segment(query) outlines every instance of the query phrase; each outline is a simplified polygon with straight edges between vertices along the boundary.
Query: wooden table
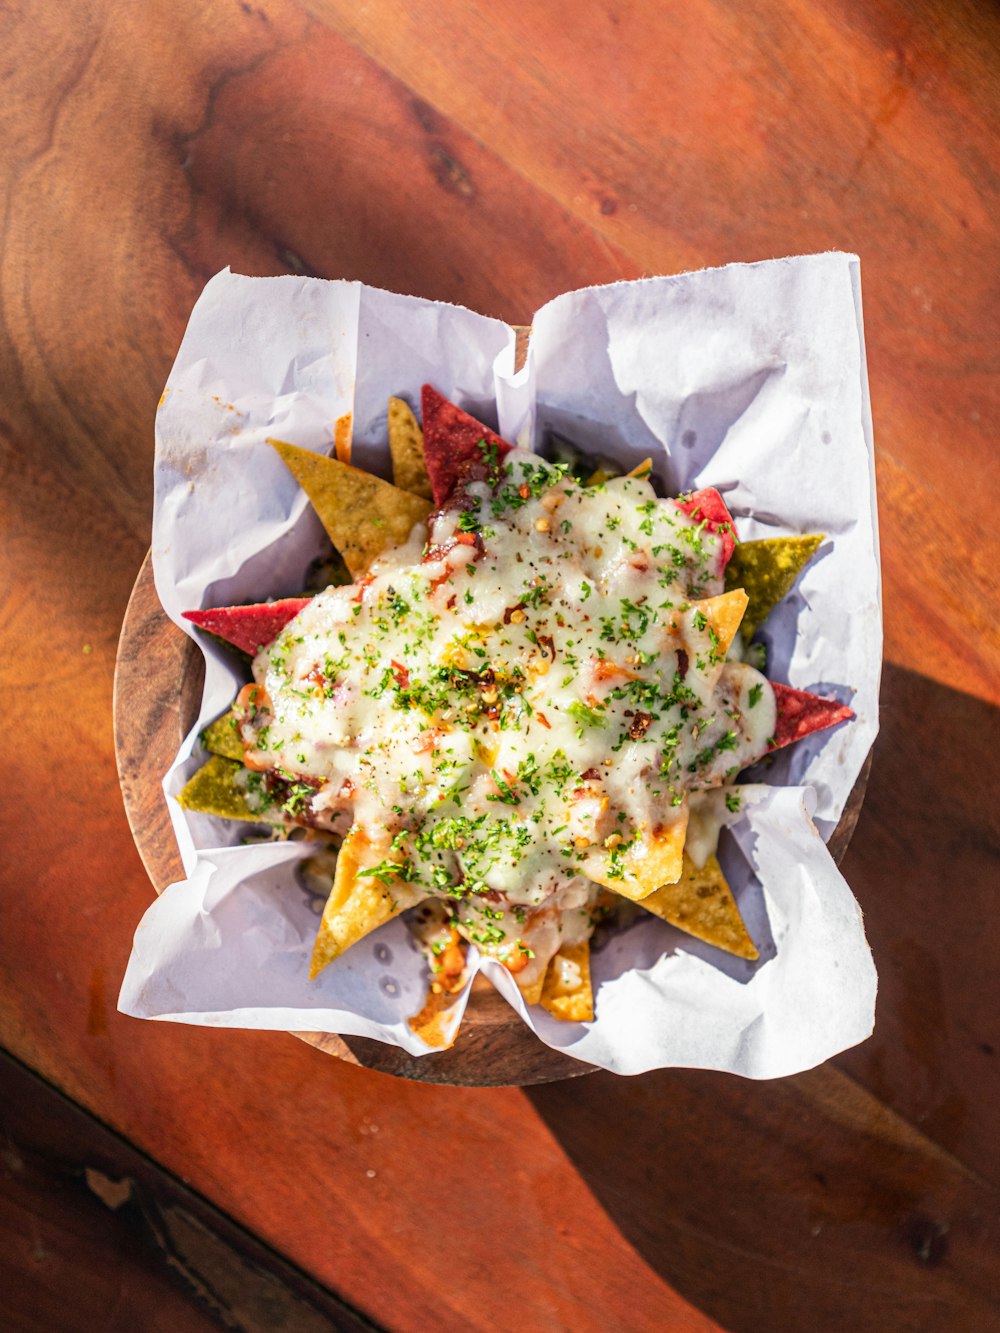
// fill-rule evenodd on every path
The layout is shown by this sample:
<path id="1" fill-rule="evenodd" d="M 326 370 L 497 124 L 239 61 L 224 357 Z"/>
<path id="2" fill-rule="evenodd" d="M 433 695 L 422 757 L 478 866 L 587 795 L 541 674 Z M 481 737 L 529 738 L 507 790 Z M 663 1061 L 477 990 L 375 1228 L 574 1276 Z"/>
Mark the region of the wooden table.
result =
<path id="1" fill-rule="evenodd" d="M 0 259 L 0 612 L 5 733 L 0 969 L 0 1212 L 0 1324 L 17 1329 L 303 1328 L 654 1330 L 976 1330 L 1000 1328 L 1000 1036 L 995 975 L 1000 946 L 997 568 L 1000 162 L 1000 15 L 974 0 L 615 3 L 347 0 L 65 4 L 27 0 L 0 7 L 3 201 Z M 883 724 L 865 810 L 844 868 L 863 906 L 882 981 L 875 1038 L 820 1070 L 766 1085 L 684 1070 L 619 1081 L 605 1074 L 525 1092 L 416 1086 L 348 1066 L 285 1036 L 138 1024 L 114 1010 L 132 931 L 151 894 L 120 807 L 109 707 L 117 630 L 149 537 L 153 411 L 191 306 L 204 280 L 219 268 L 351 277 L 521 320 L 558 291 L 590 282 L 833 247 L 860 252 L 877 442 L 887 634 Z"/>

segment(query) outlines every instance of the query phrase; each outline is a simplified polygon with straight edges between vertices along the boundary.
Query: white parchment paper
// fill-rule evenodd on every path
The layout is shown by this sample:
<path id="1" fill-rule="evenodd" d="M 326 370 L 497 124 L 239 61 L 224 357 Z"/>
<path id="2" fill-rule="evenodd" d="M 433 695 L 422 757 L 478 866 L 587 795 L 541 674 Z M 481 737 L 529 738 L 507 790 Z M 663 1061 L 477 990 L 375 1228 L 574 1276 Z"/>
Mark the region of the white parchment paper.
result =
<path id="1" fill-rule="evenodd" d="M 763 1079 L 806 1069 L 869 1035 L 877 982 L 857 905 L 825 847 L 876 734 L 881 651 L 880 583 L 871 424 L 856 257 L 835 252 L 580 290 L 560 296 L 534 314 L 528 364 L 515 376 L 513 330 L 458 307 L 404 297 L 345 281 L 216 275 L 196 304 L 158 413 L 153 551 L 156 588 L 168 615 L 189 634 L 183 610 L 295 593 L 325 538 L 305 498 L 266 440 L 271 436 L 327 453 L 338 417 L 353 412 L 355 461 L 387 476 L 386 415 L 390 393 L 417 404 L 425 380 L 513 440 L 537 446 L 551 430 L 629 466 L 650 455 L 665 494 L 710 483 L 721 491 L 744 538 L 821 530 L 830 537 L 765 629 L 770 677 L 848 702 L 857 720 L 793 746 L 769 762 L 719 852 L 761 956 L 754 965 L 729 957 L 651 918 L 609 934 L 592 954 L 597 1014 L 591 1024 L 563 1024 L 524 1004 L 506 969 L 470 950 L 471 974 L 482 969 L 544 1042 L 620 1074 L 673 1065 L 716 1068 Z M 320 908 L 295 869 L 310 847 L 301 843 L 240 845 L 248 827 L 182 811 L 173 797 L 205 759 L 196 740 L 199 729 L 227 708 L 244 679 L 226 651 L 198 639 L 207 661 L 201 716 L 163 782 L 187 877 L 166 890 L 142 918 L 118 1005 L 135 1016 L 223 1026 L 330 1031 L 391 1041 L 420 1056 L 431 1052 L 407 1025 L 426 995 L 425 967 L 402 921 L 388 924 L 309 982 L 308 964 Z M 464 1011 L 468 987 L 451 1014 L 454 1027 Z"/>

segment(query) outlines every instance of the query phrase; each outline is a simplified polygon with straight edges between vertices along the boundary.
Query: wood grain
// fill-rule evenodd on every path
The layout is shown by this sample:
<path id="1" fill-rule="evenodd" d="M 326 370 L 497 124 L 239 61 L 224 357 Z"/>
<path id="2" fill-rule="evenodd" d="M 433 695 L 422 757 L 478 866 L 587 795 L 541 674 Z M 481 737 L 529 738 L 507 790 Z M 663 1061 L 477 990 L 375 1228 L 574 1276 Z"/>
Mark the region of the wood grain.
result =
<path id="1" fill-rule="evenodd" d="M 787 1329 L 945 1330 L 958 1333 L 1000 1328 L 1000 1193 L 922 1138 L 848 1078 L 830 1068 L 762 1085 L 693 1071 L 661 1071 L 648 1075 L 636 1089 L 602 1073 L 575 1086 L 533 1089 L 529 1097 L 586 1182 L 637 1249 L 680 1292 L 733 1333 L 758 1333 L 761 1327 Z M 660 1206 L 639 1211 L 634 1198 L 656 1199 Z"/>
<path id="2" fill-rule="evenodd" d="M 11 704 L 0 806 L 0 1041 L 267 1242 L 385 1327 L 629 1329 L 988 1329 L 996 1326 L 997 912 L 996 744 L 1000 682 L 995 604 L 1000 234 L 998 11 L 975 0 L 752 0 L 747 5 L 594 3 L 269 0 L 164 6 L 12 0 L 0 14 L 0 532 L 0 685 Z M 822 1071 L 763 1087 L 698 1073 L 583 1079 L 534 1091 L 440 1088 L 384 1078 L 275 1035 L 136 1024 L 116 1014 L 113 997 L 150 889 L 120 805 L 110 721 L 114 651 L 129 592 L 149 541 L 153 411 L 197 291 L 217 268 L 355 277 L 517 319 L 557 291 L 589 282 L 832 246 L 860 252 L 877 446 L 887 638 L 883 725 L 863 816 L 843 866 L 864 908 L 882 979 L 875 1037 Z"/>
<path id="3" fill-rule="evenodd" d="M 49 1333 L 55 1329 L 191 1333 L 237 1327 L 244 1333 L 265 1333 L 278 1327 L 300 1333 L 358 1333 L 375 1327 L 288 1265 L 187 1188 L 6 1054 L 0 1053 L 0 1273 L 3 1321 L 6 1333 Z"/>
<path id="4" fill-rule="evenodd" d="M 994 1002 L 990 960 L 1000 957 L 1000 916 L 997 912 L 997 890 L 1000 885 L 1000 804 L 989 795 L 1000 790 L 1000 709 L 889 663 L 884 676 L 881 733 L 863 818 L 842 867 L 850 882 L 860 887 L 867 933 L 880 969 L 876 1038 L 839 1058 L 839 1064 L 934 1142 L 993 1183 L 1000 1186 L 1000 1146 L 993 1107 L 1000 1105 L 1000 1009 Z M 927 750 L 928 729 L 937 739 L 931 754 Z"/>

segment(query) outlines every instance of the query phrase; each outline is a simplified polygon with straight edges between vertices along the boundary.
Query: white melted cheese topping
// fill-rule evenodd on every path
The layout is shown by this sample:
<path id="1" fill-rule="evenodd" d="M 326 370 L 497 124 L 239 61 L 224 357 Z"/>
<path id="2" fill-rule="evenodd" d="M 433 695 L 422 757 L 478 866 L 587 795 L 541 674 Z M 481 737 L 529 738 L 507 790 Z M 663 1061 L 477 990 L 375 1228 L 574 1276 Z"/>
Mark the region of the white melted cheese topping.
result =
<path id="1" fill-rule="evenodd" d="M 581 865 L 596 851 L 615 858 L 637 840 L 688 815 L 689 795 L 720 787 L 765 751 L 775 723 L 774 697 L 766 678 L 738 660 L 725 661 L 713 630 L 693 603 L 723 592 L 720 540 L 638 478 L 620 478 L 584 488 L 535 456 L 516 450 L 505 459 L 500 485 L 469 483 L 462 504 L 433 515 L 426 547 L 421 529 L 353 585 L 330 588 L 316 597 L 254 661 L 254 676 L 269 700 L 244 735 L 254 742 L 248 759 L 292 779 L 311 823 L 338 829 L 360 822 L 377 854 L 368 874 L 449 900 L 461 932 L 488 951 L 535 973 L 560 946 L 587 938 L 601 890 L 586 878 Z M 703 799 L 691 826 L 691 848 L 701 862 L 713 848 L 719 825 Z"/>

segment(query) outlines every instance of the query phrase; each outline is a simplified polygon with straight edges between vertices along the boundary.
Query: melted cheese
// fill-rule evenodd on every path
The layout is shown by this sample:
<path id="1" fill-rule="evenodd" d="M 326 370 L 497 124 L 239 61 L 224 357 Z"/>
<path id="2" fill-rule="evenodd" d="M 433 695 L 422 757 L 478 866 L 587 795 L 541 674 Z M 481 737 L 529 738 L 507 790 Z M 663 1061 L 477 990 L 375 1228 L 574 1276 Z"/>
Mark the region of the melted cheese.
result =
<path id="1" fill-rule="evenodd" d="M 488 951 L 534 973 L 564 941 L 586 938 L 599 891 L 582 870 L 595 851 L 608 859 L 612 884 L 618 859 L 687 816 L 688 794 L 717 788 L 764 752 L 776 717 L 767 680 L 747 664 L 728 660 L 697 602 L 723 593 L 720 541 L 640 479 L 624 477 L 585 489 L 533 455 L 513 451 L 497 488 L 480 481 L 465 488 L 463 506 L 432 515 L 431 530 L 381 558 L 362 581 L 317 595 L 253 664 L 269 703 L 244 730 L 253 764 L 301 782 L 310 822 L 342 829 L 346 817 L 362 824 L 380 858 L 369 872 L 452 902 L 460 931 Z"/>

